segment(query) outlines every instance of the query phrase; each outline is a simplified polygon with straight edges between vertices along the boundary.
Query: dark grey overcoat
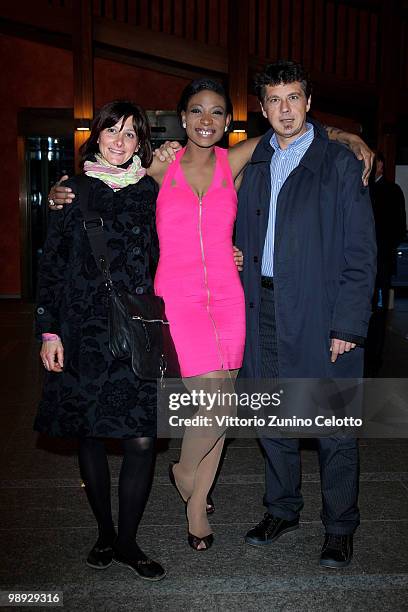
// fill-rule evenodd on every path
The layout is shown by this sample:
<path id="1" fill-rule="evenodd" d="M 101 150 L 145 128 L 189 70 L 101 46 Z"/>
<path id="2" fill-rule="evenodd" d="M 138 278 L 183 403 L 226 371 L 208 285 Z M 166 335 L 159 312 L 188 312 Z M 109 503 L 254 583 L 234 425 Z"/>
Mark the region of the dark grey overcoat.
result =
<path id="1" fill-rule="evenodd" d="M 279 372 L 281 377 L 295 378 L 358 377 L 362 375 L 363 363 L 363 346 L 370 316 L 376 265 L 376 249 L 374 223 L 369 195 L 361 180 L 362 165 L 347 148 L 329 140 L 323 127 L 312 121 L 315 131 L 314 140 L 298 166 L 292 172 L 283 185 L 278 197 L 275 233 L 274 268 L 275 304 Z M 269 142 L 273 132 L 269 130 L 258 145 L 245 172 L 239 195 L 236 244 L 244 253 L 244 268 L 242 276 L 246 299 L 246 346 L 241 377 L 260 377 L 259 311 L 260 304 L 262 255 L 268 221 L 270 198 L 270 162 L 273 150 Z M 330 364 L 330 337 L 357 342 L 360 347 L 338 358 L 336 364 Z"/>

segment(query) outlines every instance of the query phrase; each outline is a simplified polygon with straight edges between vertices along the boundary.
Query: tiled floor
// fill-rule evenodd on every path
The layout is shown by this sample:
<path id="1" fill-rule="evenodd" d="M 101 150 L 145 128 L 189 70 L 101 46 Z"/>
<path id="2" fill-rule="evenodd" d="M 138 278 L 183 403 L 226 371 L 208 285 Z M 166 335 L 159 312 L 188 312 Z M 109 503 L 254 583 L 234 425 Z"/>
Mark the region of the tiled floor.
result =
<path id="1" fill-rule="evenodd" d="M 83 561 L 95 538 L 95 527 L 79 479 L 74 442 L 37 438 L 31 428 L 40 389 L 41 373 L 32 334 L 32 306 L 9 301 L 0 303 L 2 345 L 0 351 L 2 382 L 0 448 L 0 590 L 59 590 L 64 592 L 64 610 L 152 611 L 276 611 L 408 610 L 408 439 L 362 440 L 360 502 L 362 522 L 355 538 L 355 553 L 352 565 L 341 571 L 323 569 L 317 564 L 323 532 L 319 517 L 320 495 L 317 456 L 309 443 L 303 453 L 303 493 L 305 502 L 300 529 L 270 546 L 259 549 L 245 545 L 242 535 L 262 516 L 263 461 L 256 440 L 237 439 L 230 441 L 214 494 L 216 512 L 211 520 L 216 536 L 215 545 L 207 553 L 196 553 L 187 546 L 183 507 L 167 480 L 166 472 L 168 461 L 177 457 L 179 441 L 160 442 L 153 488 L 140 530 L 140 545 L 169 570 L 166 579 L 156 584 L 145 583 L 125 569 L 114 566 L 102 572 L 89 569 Z M 406 376 L 408 365 L 408 304 L 400 299 L 390 319 L 382 376 Z M 113 453 L 110 458 L 114 487 L 117 482 L 120 457 Z"/>

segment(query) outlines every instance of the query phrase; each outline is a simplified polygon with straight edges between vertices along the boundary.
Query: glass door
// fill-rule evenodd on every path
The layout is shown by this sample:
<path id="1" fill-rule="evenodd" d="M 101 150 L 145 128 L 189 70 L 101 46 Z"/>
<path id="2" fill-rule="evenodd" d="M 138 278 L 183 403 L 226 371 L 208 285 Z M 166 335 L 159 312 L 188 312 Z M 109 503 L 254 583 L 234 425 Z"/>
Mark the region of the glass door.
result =
<path id="1" fill-rule="evenodd" d="M 37 283 L 38 267 L 46 235 L 48 214 L 54 214 L 48 210 L 47 196 L 51 185 L 58 181 L 62 175 L 74 176 L 74 142 L 72 137 L 28 136 L 26 140 L 26 146 L 27 206 L 28 217 L 27 221 L 28 239 L 26 244 L 28 273 L 27 277 L 28 285 L 26 292 L 28 299 L 34 299 Z"/>

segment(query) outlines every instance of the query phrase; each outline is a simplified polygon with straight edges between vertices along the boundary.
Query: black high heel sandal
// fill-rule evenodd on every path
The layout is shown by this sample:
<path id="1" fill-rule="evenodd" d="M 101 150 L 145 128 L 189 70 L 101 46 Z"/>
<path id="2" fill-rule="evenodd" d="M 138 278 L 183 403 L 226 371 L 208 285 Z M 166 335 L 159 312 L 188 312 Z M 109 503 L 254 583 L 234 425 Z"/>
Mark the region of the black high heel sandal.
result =
<path id="1" fill-rule="evenodd" d="M 199 552 L 203 552 L 209 549 L 212 545 L 214 540 L 214 536 L 212 533 L 208 535 L 203 537 L 199 537 L 192 534 L 188 531 L 188 542 L 190 546 L 195 550 Z M 201 543 L 205 543 L 205 548 L 198 548 Z"/>
<path id="2" fill-rule="evenodd" d="M 206 511 L 207 515 L 211 515 L 212 514 L 215 512 L 215 505 L 211 496 L 209 494 L 207 497 L 206 507 Z"/>
<path id="3" fill-rule="evenodd" d="M 188 543 L 190 547 L 199 552 L 207 551 L 212 545 L 214 541 L 214 537 L 213 532 L 207 535 L 202 537 L 197 536 L 193 534 L 188 530 Z M 188 524 L 187 508 L 188 504 L 186 503 L 185 507 L 185 511 L 187 522 Z M 205 548 L 198 548 L 202 542 L 205 544 Z"/>

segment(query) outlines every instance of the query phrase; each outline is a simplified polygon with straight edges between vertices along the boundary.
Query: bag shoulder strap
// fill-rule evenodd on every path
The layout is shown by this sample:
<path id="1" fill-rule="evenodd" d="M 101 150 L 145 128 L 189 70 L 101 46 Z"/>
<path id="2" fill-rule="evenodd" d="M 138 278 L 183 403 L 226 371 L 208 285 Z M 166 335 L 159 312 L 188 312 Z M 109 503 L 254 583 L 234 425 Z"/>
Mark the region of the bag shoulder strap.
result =
<path id="1" fill-rule="evenodd" d="M 103 229 L 104 225 L 102 217 L 95 211 L 89 209 L 89 202 L 92 197 L 92 181 L 84 174 L 76 176 L 76 181 L 78 189 L 79 202 L 79 206 L 83 216 L 83 227 L 88 237 L 93 254 L 98 268 L 102 273 L 106 279 L 110 279 L 109 268 L 109 262 L 106 236 Z"/>

